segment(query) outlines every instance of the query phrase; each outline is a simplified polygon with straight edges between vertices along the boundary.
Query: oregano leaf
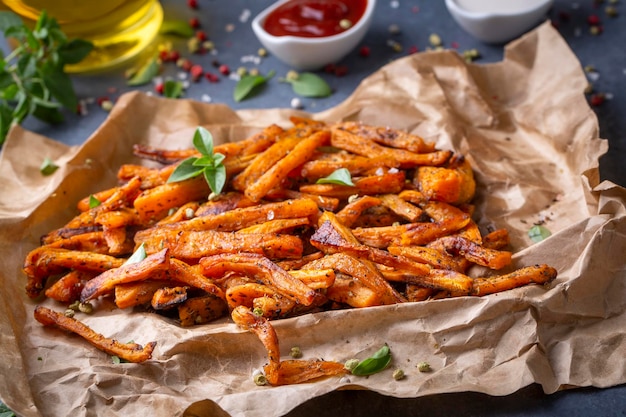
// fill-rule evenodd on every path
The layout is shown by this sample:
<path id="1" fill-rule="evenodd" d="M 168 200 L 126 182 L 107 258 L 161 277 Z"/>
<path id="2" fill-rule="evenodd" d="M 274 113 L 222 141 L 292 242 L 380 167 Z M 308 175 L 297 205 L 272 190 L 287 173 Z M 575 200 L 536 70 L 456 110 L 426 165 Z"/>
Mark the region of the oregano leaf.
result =
<path id="1" fill-rule="evenodd" d="M 349 186 L 353 186 L 355 185 L 352 180 L 351 175 L 348 169 L 344 168 L 341 168 L 336 170 L 328 176 L 317 180 L 316 183 L 321 184 L 335 184 Z"/>

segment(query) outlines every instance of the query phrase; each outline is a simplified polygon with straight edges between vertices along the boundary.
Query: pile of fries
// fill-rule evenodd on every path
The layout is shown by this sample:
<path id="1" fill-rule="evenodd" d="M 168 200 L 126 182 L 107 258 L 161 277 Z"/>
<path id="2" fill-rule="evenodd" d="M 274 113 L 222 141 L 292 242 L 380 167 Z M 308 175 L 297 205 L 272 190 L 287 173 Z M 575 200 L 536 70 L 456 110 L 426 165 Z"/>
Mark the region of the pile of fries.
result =
<path id="1" fill-rule="evenodd" d="M 548 265 L 534 265 L 511 271 L 511 252 L 506 250 L 509 241 L 506 229 L 483 234 L 472 218 L 475 183 L 470 163 L 460 155 L 436 148 L 418 136 L 386 127 L 375 127 L 356 122 L 325 123 L 293 117 L 289 129 L 273 125 L 241 141 L 217 145 L 213 151 L 223 154 L 227 177 L 226 188 L 216 197 L 202 176 L 179 182 L 166 182 L 178 163 L 199 153 L 195 150 L 166 150 L 136 145 L 135 156 L 164 164 L 162 168 L 126 164 L 118 170 L 119 186 L 90 195 L 78 203 L 79 214 L 64 226 L 42 237 L 41 246 L 28 253 L 24 267 L 27 294 L 34 299 L 44 295 L 66 306 L 109 296 L 120 309 L 144 308 L 176 317 L 182 327 L 202 324 L 230 314 L 233 321 L 258 335 L 268 352 L 267 379 L 273 385 L 288 384 L 346 372 L 342 364 L 327 361 L 281 360 L 277 338 L 270 321 L 325 309 L 357 308 L 462 296 L 481 296 L 529 284 L 544 284 L 555 278 L 558 272 Z M 134 343 L 122 344 L 96 333 L 75 318 L 38 305 L 34 317 L 45 325 L 55 325 L 78 334 L 102 350 L 134 363 L 150 359 L 155 342 L 142 346 Z M 472 264 L 507 272 L 476 278 L 467 275 Z M 321 181 L 342 168 L 350 172 L 350 184 Z M 145 259 L 131 263 L 126 261 L 140 247 L 146 251 Z"/>

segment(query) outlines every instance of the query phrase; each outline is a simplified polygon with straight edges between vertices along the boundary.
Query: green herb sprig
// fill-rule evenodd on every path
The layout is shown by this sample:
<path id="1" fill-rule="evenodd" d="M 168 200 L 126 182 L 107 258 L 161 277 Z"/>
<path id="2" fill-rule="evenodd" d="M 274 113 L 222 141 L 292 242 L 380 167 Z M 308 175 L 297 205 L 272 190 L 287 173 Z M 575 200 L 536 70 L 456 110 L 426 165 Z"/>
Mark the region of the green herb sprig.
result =
<path id="1" fill-rule="evenodd" d="M 238 81 L 236 85 L 233 93 L 233 97 L 236 102 L 239 102 L 250 96 L 250 95 L 264 85 L 273 77 L 275 73 L 274 71 L 270 71 L 267 75 L 263 75 L 259 74 L 255 75 L 245 75 Z"/>
<path id="2" fill-rule="evenodd" d="M 201 153 L 202 157 L 190 157 L 181 162 L 172 173 L 168 179 L 168 183 L 182 181 L 203 174 L 213 194 L 218 195 L 220 194 L 226 182 L 226 169 L 222 162 L 226 156 L 220 153 L 214 153 L 213 144 L 213 139 L 211 133 L 203 127 L 198 127 L 194 133 L 193 142 L 194 147 Z"/>
<path id="3" fill-rule="evenodd" d="M 391 360 L 391 352 L 389 346 L 386 344 L 371 356 L 359 362 L 353 367 L 350 370 L 353 375 L 362 376 L 371 375 L 383 371 L 389 364 Z"/>
<path id="4" fill-rule="evenodd" d="M 349 186 L 355 186 L 352 180 L 351 175 L 349 170 L 345 168 L 341 168 L 336 170 L 332 173 L 326 177 L 318 179 L 316 182 L 318 184 L 335 184 Z"/>
<path id="5" fill-rule="evenodd" d="M 41 13 L 33 29 L 28 28 L 15 13 L 3 10 L 0 14 L 0 30 L 7 39 L 14 39 L 16 47 L 6 57 L 0 50 L 0 145 L 3 143 L 11 126 L 21 123 L 27 116 L 32 115 L 41 120 L 50 123 L 60 123 L 64 118 L 59 108 L 64 107 L 72 111 L 78 107 L 78 101 L 70 77 L 66 74 L 64 68 L 66 64 L 75 64 L 83 60 L 93 49 L 93 43 L 79 39 L 69 40 L 55 19 L 49 17 L 45 11 Z"/>
<path id="6" fill-rule="evenodd" d="M 291 84 L 293 90 L 297 95 L 305 97 L 318 97 L 318 98 L 330 96 L 332 93 L 332 89 L 324 79 L 318 75 L 310 72 L 296 73 L 291 72 L 287 77 L 279 79 L 282 81 Z"/>

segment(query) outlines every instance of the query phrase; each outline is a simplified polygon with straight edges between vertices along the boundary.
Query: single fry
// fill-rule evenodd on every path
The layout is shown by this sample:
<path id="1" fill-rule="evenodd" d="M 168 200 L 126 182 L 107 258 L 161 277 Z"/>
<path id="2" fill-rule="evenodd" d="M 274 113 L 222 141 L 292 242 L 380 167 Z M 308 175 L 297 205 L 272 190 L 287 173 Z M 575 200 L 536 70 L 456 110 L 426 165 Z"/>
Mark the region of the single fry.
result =
<path id="1" fill-rule="evenodd" d="M 550 282 L 556 278 L 558 272 L 554 268 L 544 264 L 521 268 L 506 275 L 482 278 L 474 278 L 471 295 L 482 296 L 508 290 L 532 283 L 542 285 Z"/>
<path id="2" fill-rule="evenodd" d="M 378 197 L 381 201 L 382 205 L 386 206 L 396 214 L 404 219 L 409 222 L 415 222 L 419 221 L 422 216 L 422 210 L 418 207 L 402 199 L 396 194 L 383 194 Z"/>
<path id="3" fill-rule="evenodd" d="M 202 231 L 180 231 L 168 227 L 142 230 L 135 235 L 136 244 L 143 244 L 147 253 L 154 253 L 163 248 L 168 248 L 173 256 L 195 264 L 201 257 L 216 255 L 222 253 L 231 253 L 248 252 L 266 256 L 272 259 L 287 259 L 301 257 L 303 250 L 303 243 L 300 237 L 288 234 L 266 233 L 235 233 L 210 230 Z"/>
<path id="4" fill-rule="evenodd" d="M 497 250 L 486 248 L 466 238 L 459 236 L 446 236 L 438 239 L 430 244 L 431 247 L 436 247 L 445 252 L 453 254 L 457 254 L 463 256 L 470 261 L 480 265 L 488 267 L 492 269 L 501 269 L 507 266 L 511 263 L 511 252 Z"/>
<path id="5" fill-rule="evenodd" d="M 383 202 L 379 198 L 371 196 L 362 196 L 346 204 L 336 215 L 340 222 L 347 227 L 351 227 L 362 214 L 368 209 L 379 205 Z"/>
<path id="6" fill-rule="evenodd" d="M 168 281 L 162 280 L 152 280 L 148 279 L 148 280 L 115 285 L 115 303 L 118 308 L 122 309 L 147 304 L 151 302 L 155 292 L 159 289 L 169 285 Z"/>
<path id="7" fill-rule="evenodd" d="M 79 299 L 84 283 L 95 276 L 96 274 L 77 270 L 73 270 L 63 276 L 52 285 L 44 291 L 46 297 L 50 298 L 63 303 L 70 304 Z"/>
<path id="8" fill-rule="evenodd" d="M 178 306 L 178 312 L 181 326 L 186 327 L 194 325 L 203 324 L 224 316 L 228 311 L 227 306 L 223 299 L 211 294 L 208 294 L 204 296 L 190 298 Z"/>
<path id="9" fill-rule="evenodd" d="M 315 291 L 302 282 L 295 278 L 265 257 L 259 255 L 247 253 L 240 254 L 223 254 L 205 257 L 200 260 L 200 265 L 205 276 L 218 278 L 223 276 L 228 272 L 235 272 L 244 274 L 253 277 L 257 280 L 266 284 L 273 286 L 284 295 L 304 305 L 311 305 L 316 297 Z"/>
<path id="10" fill-rule="evenodd" d="M 259 177 L 253 182 L 246 186 L 244 191 L 245 195 L 253 201 L 259 201 L 265 196 L 274 188 L 278 186 L 289 174 L 292 170 L 306 162 L 314 153 L 318 147 L 323 146 L 330 141 L 330 133 L 327 131 L 319 131 L 306 138 L 301 140 L 286 154 L 272 165 Z"/>
<path id="11" fill-rule="evenodd" d="M 129 362 L 136 363 L 141 363 L 151 358 L 156 342 L 150 342 L 144 346 L 134 343 L 120 343 L 113 339 L 107 338 L 100 334 L 95 332 L 90 328 L 76 319 L 67 317 L 63 314 L 54 311 L 42 306 L 36 306 L 34 313 L 35 319 L 45 326 L 55 326 L 67 331 L 77 334 L 99 349 L 110 355 L 114 355 Z"/>
<path id="12" fill-rule="evenodd" d="M 386 145 L 394 148 L 405 149 L 412 152 L 419 153 L 427 153 L 435 151 L 435 144 L 431 142 L 427 142 L 420 136 L 388 127 L 378 127 L 365 124 L 361 122 L 343 122 L 335 125 L 331 128 L 344 130 L 352 133 L 360 137 L 364 137 L 380 144 Z"/>
<path id="13" fill-rule="evenodd" d="M 156 310 L 163 310 L 168 309 L 181 303 L 187 300 L 188 296 L 187 287 L 181 286 L 175 287 L 164 287 L 160 288 L 155 291 L 151 300 L 151 306 Z"/>
<path id="14" fill-rule="evenodd" d="M 164 271 L 169 267 L 170 257 L 168 249 L 163 249 L 161 251 L 148 256 L 143 260 L 139 262 L 122 265 L 116 268 L 110 269 L 104 272 L 86 283 L 81 293 L 80 301 L 84 302 L 88 301 L 113 290 L 116 285 L 126 283 L 145 280 L 159 273 Z"/>

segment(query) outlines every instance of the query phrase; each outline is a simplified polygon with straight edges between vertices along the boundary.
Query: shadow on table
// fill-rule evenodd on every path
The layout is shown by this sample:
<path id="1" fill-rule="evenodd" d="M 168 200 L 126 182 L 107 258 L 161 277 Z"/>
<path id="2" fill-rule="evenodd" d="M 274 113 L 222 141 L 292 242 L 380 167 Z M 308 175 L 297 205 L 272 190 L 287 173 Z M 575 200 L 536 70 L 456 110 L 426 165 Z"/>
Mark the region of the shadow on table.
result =
<path id="1" fill-rule="evenodd" d="M 403 399 L 387 397 L 371 391 L 336 391 L 308 401 L 290 412 L 284 417 L 357 416 L 362 417 L 377 416 L 426 416 L 430 417 L 443 416 L 463 417 L 468 416 L 563 416 L 571 417 L 604 416 L 626 416 L 626 385 L 606 389 L 584 388 L 559 392 L 551 395 L 545 395 L 539 385 L 532 385 L 508 396 L 496 397 L 478 393 L 464 393 L 446 394 L 409 399 Z"/>

